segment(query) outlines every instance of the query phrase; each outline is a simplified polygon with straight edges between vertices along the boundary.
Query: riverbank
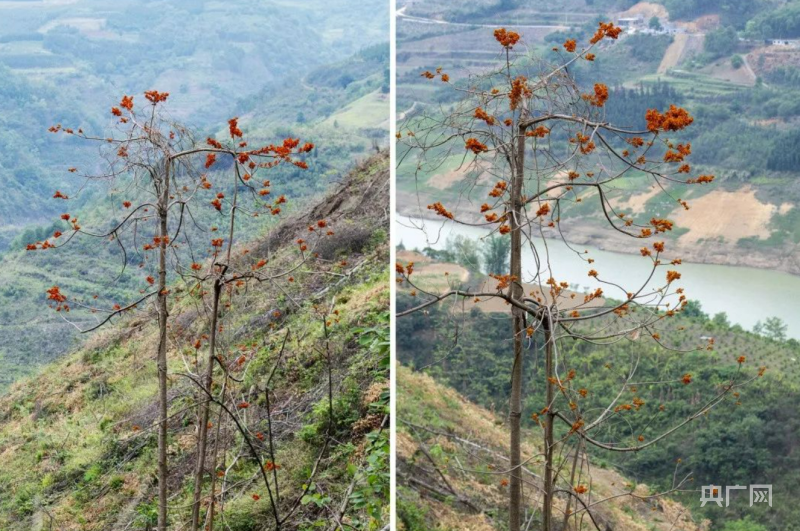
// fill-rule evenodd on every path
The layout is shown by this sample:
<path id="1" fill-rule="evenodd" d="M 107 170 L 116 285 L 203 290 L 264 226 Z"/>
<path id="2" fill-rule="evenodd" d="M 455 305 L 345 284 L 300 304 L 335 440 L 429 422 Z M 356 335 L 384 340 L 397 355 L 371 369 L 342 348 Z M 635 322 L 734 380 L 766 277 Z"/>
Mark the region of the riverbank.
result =
<path id="1" fill-rule="evenodd" d="M 673 256 L 682 256 L 683 265 L 669 268 L 678 270 L 682 276 L 674 285 L 683 289 L 689 299 L 700 303 L 703 311 L 709 315 L 725 313 L 732 324 L 737 324 L 747 330 L 753 330 L 756 324 L 772 317 L 778 317 L 786 323 L 788 337 L 800 339 L 800 307 L 789 294 L 800 293 L 800 276 L 756 265 L 734 266 L 731 262 L 720 264 L 694 262 L 689 259 L 703 256 L 699 252 L 695 255 L 674 254 L 675 246 L 668 244 L 663 263 L 667 265 Z M 624 300 L 627 290 L 639 289 L 645 284 L 648 291 L 663 287 L 663 269 L 648 283 L 651 267 L 650 260 L 632 252 L 617 252 L 611 243 L 617 241 L 613 238 L 602 239 L 602 246 L 584 243 L 568 245 L 556 238 L 540 239 L 535 236 L 532 240 L 537 252 L 538 261 L 529 245 L 523 248 L 524 281 L 530 281 L 535 273 L 536 263 L 541 263 L 540 272 L 543 278 L 552 277 L 569 283 L 577 292 L 590 292 L 601 286 L 606 296 Z M 476 240 L 488 236 L 489 230 L 461 225 L 439 219 L 410 218 L 398 215 L 394 229 L 397 234 L 396 242 L 401 242 L 406 249 L 445 248 L 449 237 L 460 235 Z M 599 280 L 588 276 L 589 269 L 595 269 L 599 274 Z M 712 248 L 707 255 L 720 257 Z M 548 261 L 544 261 L 543 251 L 546 245 Z M 583 241 L 595 241 L 591 238 Z"/>

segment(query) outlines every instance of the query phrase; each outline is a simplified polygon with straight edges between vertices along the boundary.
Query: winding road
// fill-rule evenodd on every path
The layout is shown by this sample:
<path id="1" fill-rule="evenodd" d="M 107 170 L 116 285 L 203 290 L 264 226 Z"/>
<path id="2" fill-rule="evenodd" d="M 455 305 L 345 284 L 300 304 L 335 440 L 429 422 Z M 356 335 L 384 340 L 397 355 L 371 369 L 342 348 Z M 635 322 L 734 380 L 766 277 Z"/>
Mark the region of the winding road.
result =
<path id="1" fill-rule="evenodd" d="M 437 19 L 427 18 L 409 15 L 405 13 L 408 5 L 396 11 L 396 15 L 397 19 L 421 24 L 440 25 L 445 25 L 472 28 L 497 28 L 501 26 L 512 28 L 547 29 L 552 29 L 557 30 L 564 29 L 568 29 L 568 26 L 560 25 L 543 25 L 507 24 L 482 24 L 454 22 Z"/>

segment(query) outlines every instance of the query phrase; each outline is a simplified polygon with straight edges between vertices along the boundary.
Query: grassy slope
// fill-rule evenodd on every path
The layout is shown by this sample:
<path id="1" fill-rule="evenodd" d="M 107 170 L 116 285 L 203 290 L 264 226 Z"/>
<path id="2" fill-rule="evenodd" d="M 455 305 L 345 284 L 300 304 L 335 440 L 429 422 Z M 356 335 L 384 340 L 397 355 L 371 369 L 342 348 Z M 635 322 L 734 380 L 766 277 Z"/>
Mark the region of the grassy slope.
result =
<path id="1" fill-rule="evenodd" d="M 429 529 L 436 522 L 441 530 L 469 529 L 475 531 L 486 531 L 505 528 L 507 487 L 503 484 L 508 475 L 502 472 L 507 466 L 507 428 L 500 416 L 470 402 L 453 390 L 437 382 L 428 376 L 400 366 L 397 371 L 398 391 L 398 433 L 397 437 L 399 490 L 398 515 L 401 530 L 418 531 Z M 622 496 L 603 505 L 596 512 L 596 517 L 610 528 L 634 531 L 679 529 L 686 531 L 704 529 L 703 524 L 696 524 L 685 513 L 681 505 L 669 499 L 661 499 L 656 506 L 629 496 Z M 582 476 L 581 483 L 593 485 L 585 498 L 595 500 L 608 496 L 619 495 L 630 489 L 628 480 L 612 470 L 594 467 L 590 477 Z M 541 451 L 541 437 L 527 430 L 523 435 L 523 459 L 530 458 L 525 476 L 529 507 L 537 507 L 541 501 L 536 488 L 542 468 L 540 460 L 532 456 Z M 641 495 L 650 492 L 645 484 L 637 484 L 634 493 Z M 426 452 L 446 478 L 447 483 L 438 475 Z M 448 483 L 457 494 L 450 491 Z"/>
<path id="2" fill-rule="evenodd" d="M 279 320 L 270 319 L 276 286 L 253 286 L 231 309 L 227 319 L 235 344 L 249 358 L 243 375 L 246 390 L 261 387 L 273 365 L 287 329 L 292 331 L 274 382 L 273 411 L 282 498 L 284 509 L 298 494 L 320 450 L 325 426 L 326 364 L 320 350 L 322 327 L 311 306 L 335 298 L 341 321 L 332 327 L 335 428 L 336 441 L 325 454 L 315 485 L 321 503 L 338 507 L 344 497 L 351 497 L 346 519 L 360 529 L 375 527 L 388 517 L 383 503 L 388 493 L 387 437 L 382 425 L 387 375 L 380 351 L 368 346 L 371 335 L 360 330 L 374 328 L 385 331 L 388 326 L 387 220 L 382 207 L 388 200 L 388 157 L 376 156 L 362 163 L 336 191 L 307 213 L 289 220 L 271 234 L 272 261 L 281 261 L 310 221 L 324 217 L 337 220 L 337 235 L 323 252 L 332 259 L 331 276 L 316 276 L 298 271 L 294 285 L 286 288 L 300 307 L 280 306 L 285 316 Z M 153 354 L 158 335 L 152 318 L 128 321 L 96 337 L 86 346 L 41 370 L 39 376 L 17 383 L 0 402 L 0 528 L 11 531 L 46 528 L 52 518 L 54 528 L 61 530 L 147 529 L 154 515 L 155 465 L 156 374 Z M 188 516 L 195 442 L 194 389 L 177 374 L 186 369 L 186 349 L 174 346 L 170 352 L 170 421 L 171 511 L 173 528 L 178 529 Z M 226 522 L 234 531 L 259 530 L 267 527 L 269 506 L 263 485 L 258 485 L 257 465 L 244 454 L 238 457 L 240 440 L 228 422 L 221 424 L 227 470 Z M 186 298 L 170 310 L 187 334 L 200 334 L 206 322 Z M 304 504 L 290 523 L 302 528 L 326 517 L 325 510 L 315 503 Z M 251 407 L 241 413 L 255 429 L 266 429 L 263 399 L 253 395 Z M 268 242 L 258 241 L 250 254 L 264 253 Z M 232 359 L 241 353 L 231 344 L 227 354 Z M 353 492 L 345 493 L 352 481 Z"/>

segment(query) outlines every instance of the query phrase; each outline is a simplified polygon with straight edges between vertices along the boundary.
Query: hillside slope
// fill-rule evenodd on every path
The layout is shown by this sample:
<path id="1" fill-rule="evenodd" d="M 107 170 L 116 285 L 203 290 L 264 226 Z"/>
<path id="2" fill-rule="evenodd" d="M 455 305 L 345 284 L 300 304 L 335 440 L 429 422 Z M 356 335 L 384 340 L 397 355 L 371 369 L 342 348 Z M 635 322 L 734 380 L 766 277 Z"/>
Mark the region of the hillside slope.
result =
<path id="1" fill-rule="evenodd" d="M 226 328 L 231 330 L 221 348 L 220 361 L 233 375 L 225 381 L 247 407 L 234 412 L 239 422 L 250 429 L 261 461 L 270 454 L 262 433 L 273 432 L 280 495 L 278 506 L 284 515 L 291 514 L 285 529 L 326 526 L 332 516 L 357 529 L 380 529 L 388 519 L 388 217 L 383 206 L 388 204 L 389 171 L 386 153 L 365 160 L 324 200 L 283 223 L 262 240 L 249 245 L 250 256 L 270 256 L 273 263 L 285 259 L 311 222 L 324 218 L 335 221 L 336 234 L 317 250 L 329 266 L 323 272 L 298 270 L 291 285 L 261 284 L 249 287 L 226 312 Z M 151 529 L 155 522 L 157 386 L 154 357 L 158 334 L 153 316 L 128 320 L 92 338 L 84 347 L 41 370 L 39 376 L 17 383 L 0 401 L 0 529 L 14 531 L 47 529 L 94 530 Z M 190 512 L 196 436 L 198 392 L 189 379 L 198 352 L 185 346 L 206 327 L 206 316 L 187 297 L 173 306 L 169 359 L 169 400 L 170 529 L 185 529 Z M 253 531 L 272 528 L 271 510 L 259 467 L 229 417 L 212 409 L 211 445 L 219 449 L 219 460 L 206 472 L 217 477 L 217 516 L 214 529 Z M 322 305 L 338 311 L 325 332 L 318 308 Z M 332 380 L 333 426 L 328 423 L 328 377 Z M 264 386 L 270 387 L 271 418 L 263 394 Z"/>
<path id="2" fill-rule="evenodd" d="M 488 531 L 505 528 L 507 516 L 507 448 L 508 433 L 501 416 L 478 406 L 426 375 L 400 366 L 397 370 L 398 406 L 398 518 L 401 531 L 420 531 L 433 528 L 448 530 Z M 670 499 L 645 500 L 638 497 L 650 494 L 648 487 L 641 483 L 634 485 L 614 470 L 594 467 L 589 476 L 583 475 L 579 481 L 592 487 L 584 498 L 588 504 L 607 497 L 612 498 L 593 510 L 596 520 L 605 528 L 629 531 L 698 531 L 708 529 L 707 522 L 696 523 L 683 506 Z M 525 476 L 526 519 L 531 517 L 530 510 L 538 512 L 541 501 L 539 491 L 541 463 L 536 454 L 540 452 L 541 437 L 528 431 L 523 436 L 523 461 L 528 463 Z M 558 513 L 563 510 L 564 500 L 560 498 Z"/>

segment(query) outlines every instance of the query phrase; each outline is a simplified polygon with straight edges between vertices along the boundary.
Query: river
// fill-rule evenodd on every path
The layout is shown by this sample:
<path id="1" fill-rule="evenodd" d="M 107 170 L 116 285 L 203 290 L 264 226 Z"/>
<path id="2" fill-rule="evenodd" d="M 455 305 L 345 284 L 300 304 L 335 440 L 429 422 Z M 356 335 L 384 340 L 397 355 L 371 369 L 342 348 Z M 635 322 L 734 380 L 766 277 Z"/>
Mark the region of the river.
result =
<path id="1" fill-rule="evenodd" d="M 750 331 L 758 321 L 774 316 L 780 317 L 788 326 L 787 336 L 800 339 L 800 277 L 781 272 L 762 269 L 716 265 L 686 263 L 670 269 L 677 269 L 682 275 L 677 285 L 684 287 L 688 298 L 700 302 L 704 312 L 711 315 L 724 311 L 732 324 L 738 324 Z M 580 246 L 580 251 L 587 250 L 595 262 L 589 266 L 561 241 L 546 240 L 553 269 L 552 276 L 560 281 L 578 284 L 583 290 L 600 286 L 586 274 L 590 267 L 598 270 L 602 279 L 635 289 L 646 280 L 651 268 L 649 260 L 640 256 L 603 251 L 592 247 Z M 487 230 L 434 220 L 419 220 L 397 215 L 394 227 L 397 232 L 396 242 L 402 242 L 406 249 L 444 248 L 448 237 L 458 235 L 478 239 L 487 235 Z M 531 268 L 535 268 L 532 252 L 528 246 L 524 250 L 523 262 L 528 268 L 525 281 L 532 276 Z M 661 268 L 652 286 L 663 285 L 663 273 L 667 268 Z M 533 239 L 537 248 L 542 249 L 545 241 Z M 620 297 L 604 287 L 610 296 Z"/>

